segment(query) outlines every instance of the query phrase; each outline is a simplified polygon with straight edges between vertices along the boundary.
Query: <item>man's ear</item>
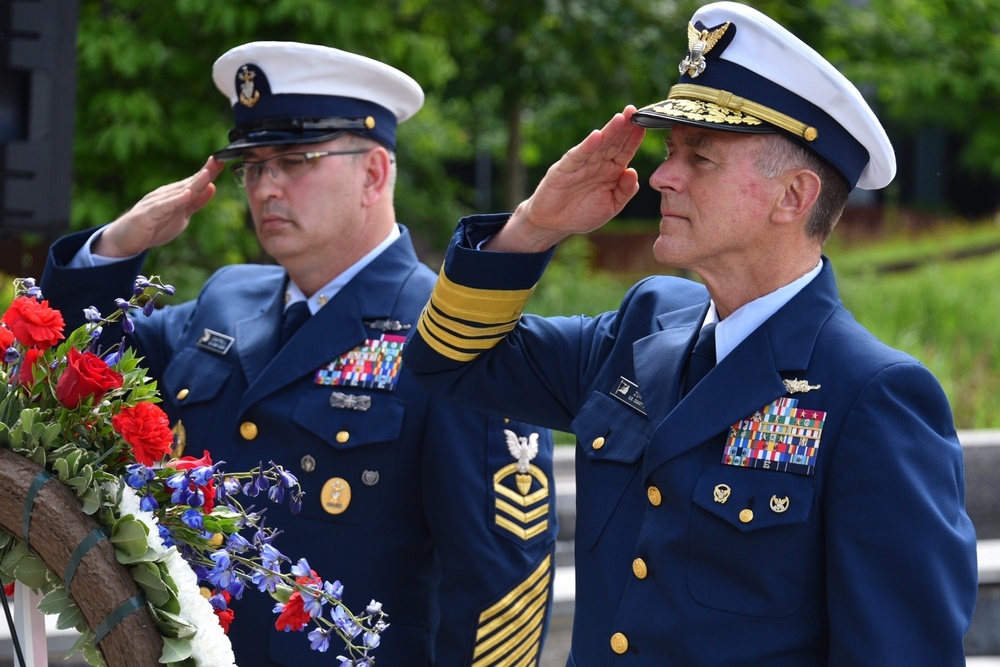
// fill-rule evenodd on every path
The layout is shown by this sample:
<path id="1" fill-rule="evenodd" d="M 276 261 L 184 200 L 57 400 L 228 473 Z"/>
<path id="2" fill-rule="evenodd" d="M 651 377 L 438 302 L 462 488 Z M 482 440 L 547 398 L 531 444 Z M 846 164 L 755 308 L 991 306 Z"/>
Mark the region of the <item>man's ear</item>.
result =
<path id="1" fill-rule="evenodd" d="M 387 150 L 381 146 L 377 146 L 361 156 L 363 161 L 364 173 L 363 205 L 372 206 L 384 195 L 389 184 L 391 169 L 391 159 Z"/>
<path id="2" fill-rule="evenodd" d="M 788 173 L 784 177 L 784 186 L 779 198 L 775 205 L 772 218 L 775 222 L 784 223 L 795 222 L 807 216 L 819 197 L 822 183 L 819 177 L 815 172 L 805 169 L 798 169 Z"/>

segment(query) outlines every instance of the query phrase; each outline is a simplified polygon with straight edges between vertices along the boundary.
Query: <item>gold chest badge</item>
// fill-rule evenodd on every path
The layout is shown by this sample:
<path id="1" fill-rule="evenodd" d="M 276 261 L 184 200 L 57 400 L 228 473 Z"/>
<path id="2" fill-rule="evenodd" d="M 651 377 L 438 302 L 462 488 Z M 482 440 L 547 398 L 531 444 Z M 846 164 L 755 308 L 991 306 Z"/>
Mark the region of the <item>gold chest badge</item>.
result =
<path id="1" fill-rule="evenodd" d="M 343 478 L 335 477 L 328 480 L 324 485 L 321 492 L 320 497 L 323 508 L 326 512 L 334 515 L 338 515 L 344 512 L 350 505 L 352 496 L 350 484 Z"/>

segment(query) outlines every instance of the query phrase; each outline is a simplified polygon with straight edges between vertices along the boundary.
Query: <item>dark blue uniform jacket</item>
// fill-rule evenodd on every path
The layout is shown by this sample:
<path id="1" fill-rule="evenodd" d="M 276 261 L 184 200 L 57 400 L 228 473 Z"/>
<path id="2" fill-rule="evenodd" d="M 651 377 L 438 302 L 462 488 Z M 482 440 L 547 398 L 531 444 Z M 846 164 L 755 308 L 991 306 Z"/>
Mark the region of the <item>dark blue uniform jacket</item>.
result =
<path id="1" fill-rule="evenodd" d="M 702 285 L 670 277 L 652 277 L 631 288 L 618 311 L 595 317 L 542 318 L 526 315 L 493 347 L 476 356 L 469 322 L 516 321 L 516 315 L 489 313 L 489 305 L 536 283 L 548 256 L 480 252 L 471 248 L 506 218 L 484 216 L 465 219 L 456 234 L 432 300 L 404 356 L 408 368 L 432 390 L 576 434 L 576 607 L 570 666 L 722 667 L 887 666 L 964 666 L 962 637 L 969 626 L 977 594 L 976 537 L 964 507 L 963 458 L 946 396 L 929 371 L 915 360 L 878 342 L 841 306 L 828 259 L 817 277 L 737 346 L 685 397 L 680 396 L 682 372 L 710 303 Z M 488 326 L 480 327 L 481 338 L 494 335 Z"/>
<path id="2" fill-rule="evenodd" d="M 418 262 L 406 229 L 401 236 L 301 327 L 285 347 L 276 349 L 287 274 L 278 266 L 241 265 L 223 268 L 208 280 L 197 300 L 158 310 L 150 318 L 137 317 L 133 342 L 156 379 L 172 423 L 181 422 L 186 433 L 186 453 L 199 457 L 205 449 L 226 469 L 244 471 L 272 460 L 296 473 L 306 493 L 301 514 L 293 517 L 285 507 L 271 506 L 269 523 L 283 530 L 274 545 L 295 561 L 303 556 L 322 578 L 343 582 L 347 607 L 360 613 L 372 598 L 381 602 L 391 624 L 375 654 L 379 667 L 484 664 L 533 664 L 539 655 L 550 608 L 556 519 L 552 481 L 552 440 L 548 431 L 459 406 L 429 394 L 402 367 L 378 386 L 328 384 L 338 363 L 403 337 L 415 323 L 434 283 L 434 273 Z M 113 298 L 128 295 L 142 259 L 87 269 L 64 269 L 90 232 L 60 239 L 53 247 L 42 285 L 44 295 L 70 319 L 89 304 L 109 313 Z M 273 599 L 250 590 L 233 606 L 236 616 L 230 634 L 239 665 L 328 665 L 342 648 L 334 640 L 326 654 L 310 651 L 305 633 L 285 633 L 274 630 Z M 516 460 L 508 449 L 506 429 L 527 440 L 538 433 L 539 453 L 531 460 L 526 494 L 517 488 Z M 351 409 L 343 404 L 369 401 L 368 410 Z M 333 392 L 359 398 L 334 400 Z"/>

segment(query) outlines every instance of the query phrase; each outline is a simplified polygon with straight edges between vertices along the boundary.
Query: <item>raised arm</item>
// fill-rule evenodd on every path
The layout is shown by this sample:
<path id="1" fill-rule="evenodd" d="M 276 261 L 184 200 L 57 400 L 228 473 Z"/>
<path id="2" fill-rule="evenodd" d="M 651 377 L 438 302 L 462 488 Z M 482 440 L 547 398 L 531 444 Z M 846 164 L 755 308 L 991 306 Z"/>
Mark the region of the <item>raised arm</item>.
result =
<path id="1" fill-rule="evenodd" d="M 639 189 L 637 172 L 628 165 L 642 141 L 645 130 L 630 121 L 636 107 L 628 106 L 620 113 L 615 114 L 602 129 L 594 131 L 551 166 L 533 194 L 519 205 L 503 229 L 484 246 L 487 250 L 507 252 L 543 252 L 571 234 L 591 232 L 615 217 Z"/>
<path id="2" fill-rule="evenodd" d="M 182 180 L 162 186 L 142 198 L 138 203 L 103 230 L 101 236 L 93 243 L 92 252 L 107 257 L 128 257 L 167 243 L 184 231 L 193 215 L 212 199 L 216 190 L 214 181 L 224 168 L 224 162 L 210 157 L 198 172 Z"/>

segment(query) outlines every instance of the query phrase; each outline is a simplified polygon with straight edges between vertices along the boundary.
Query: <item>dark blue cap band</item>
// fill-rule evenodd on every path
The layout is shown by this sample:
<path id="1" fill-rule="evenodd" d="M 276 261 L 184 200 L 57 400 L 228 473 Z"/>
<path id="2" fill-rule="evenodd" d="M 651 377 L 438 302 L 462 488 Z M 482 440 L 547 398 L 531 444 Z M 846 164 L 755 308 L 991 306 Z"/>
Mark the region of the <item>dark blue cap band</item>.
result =
<path id="1" fill-rule="evenodd" d="M 815 128 L 818 132 L 817 138 L 811 142 L 786 132 L 786 134 L 801 145 L 823 158 L 844 175 L 853 188 L 870 160 L 867 149 L 851 134 L 821 108 L 781 86 L 734 62 L 721 59 L 711 60 L 706 71 L 695 79 L 683 73 L 678 82 L 723 90 L 768 107 Z M 740 130 L 739 126 L 718 129 Z M 676 119 L 681 123 L 686 119 Z"/>
<path id="2" fill-rule="evenodd" d="M 253 106 L 248 107 L 239 102 L 234 105 L 234 128 L 230 133 L 231 145 L 221 153 L 225 153 L 231 148 L 248 148 L 255 145 L 271 145 L 283 143 L 307 143 L 318 140 L 344 129 L 372 138 L 394 150 L 397 121 L 395 115 L 384 107 L 369 101 L 346 97 L 300 94 L 263 95 Z M 339 129 L 335 119 L 363 120 L 369 117 L 374 118 L 374 127 L 367 129 L 361 122 L 346 123 Z M 331 123 L 316 123 L 328 119 Z"/>

